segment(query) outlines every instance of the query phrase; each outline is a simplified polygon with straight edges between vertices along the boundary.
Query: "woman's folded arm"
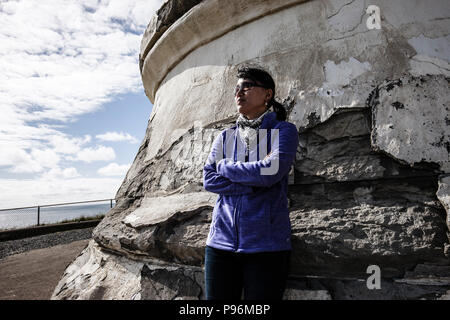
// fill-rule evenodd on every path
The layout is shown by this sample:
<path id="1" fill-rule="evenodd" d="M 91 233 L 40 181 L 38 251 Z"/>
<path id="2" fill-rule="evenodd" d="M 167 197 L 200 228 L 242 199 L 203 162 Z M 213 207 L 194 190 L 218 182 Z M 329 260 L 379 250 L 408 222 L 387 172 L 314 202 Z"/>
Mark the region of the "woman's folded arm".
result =
<path id="1" fill-rule="evenodd" d="M 209 191 L 214 193 L 227 195 L 252 193 L 253 189 L 249 186 L 238 183 L 233 182 L 217 173 L 215 168 L 215 164 L 212 165 L 208 164 L 204 166 L 203 175 L 203 182 L 205 190 Z"/>
<path id="2" fill-rule="evenodd" d="M 264 187 L 269 187 L 279 181 L 288 173 L 295 158 L 298 141 L 298 136 L 296 127 L 292 124 L 286 123 L 286 125 L 279 129 L 277 143 L 273 146 L 272 152 L 263 160 L 248 162 L 235 162 L 229 159 L 223 159 L 218 162 L 217 167 L 217 173 L 233 182 L 247 186 Z"/>
<path id="3" fill-rule="evenodd" d="M 222 152 L 223 148 L 222 138 L 222 134 L 219 134 L 214 141 L 209 155 L 206 163 L 203 170 L 203 182 L 205 190 L 209 191 L 214 193 L 227 195 L 240 194 L 252 193 L 253 191 L 251 187 L 243 185 L 242 184 L 230 181 L 228 178 L 224 177 L 217 172 L 216 162 L 221 154 L 218 152 Z"/>

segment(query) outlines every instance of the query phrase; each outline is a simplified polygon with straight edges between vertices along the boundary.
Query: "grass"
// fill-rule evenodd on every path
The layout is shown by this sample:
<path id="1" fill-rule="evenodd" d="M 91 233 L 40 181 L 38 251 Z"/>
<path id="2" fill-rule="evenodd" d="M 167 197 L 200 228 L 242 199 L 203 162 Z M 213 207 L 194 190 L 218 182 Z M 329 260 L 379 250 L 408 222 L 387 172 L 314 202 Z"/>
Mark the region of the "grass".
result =
<path id="1" fill-rule="evenodd" d="M 104 218 L 105 214 L 97 214 L 99 215 L 86 217 L 87 216 L 81 216 L 81 217 L 69 220 L 64 220 L 59 222 L 49 223 L 40 223 L 39 226 L 47 226 L 57 224 L 72 223 L 86 221 L 96 220 L 100 220 Z M 0 232 L 5 231 L 15 230 L 18 229 L 35 227 L 37 225 L 31 225 L 33 226 L 21 227 L 16 227 L 4 229 L 5 228 L 0 228 Z"/>

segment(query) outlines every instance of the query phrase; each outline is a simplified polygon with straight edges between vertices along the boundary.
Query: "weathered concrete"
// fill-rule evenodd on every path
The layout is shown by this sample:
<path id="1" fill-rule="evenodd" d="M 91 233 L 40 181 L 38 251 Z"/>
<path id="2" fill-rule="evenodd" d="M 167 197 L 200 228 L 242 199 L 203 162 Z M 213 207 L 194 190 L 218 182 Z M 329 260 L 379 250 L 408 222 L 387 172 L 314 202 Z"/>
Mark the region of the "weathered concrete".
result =
<path id="1" fill-rule="evenodd" d="M 421 162 L 439 164 L 442 171 L 450 171 L 450 132 L 449 127 L 450 121 L 449 80 L 441 75 L 436 76 L 421 76 L 417 77 L 405 76 L 393 81 L 388 81 L 379 86 L 374 94 L 377 98 L 372 101 L 373 119 L 372 145 L 374 149 L 383 151 L 400 161 L 413 165 Z"/>
<path id="2" fill-rule="evenodd" d="M 366 3 L 362 1 L 301 1 L 287 0 L 265 1 L 229 1 L 225 7 L 219 0 L 190 1 L 169 0 L 152 20 L 143 38 L 140 57 L 142 77 L 147 96 L 154 104 L 146 134 L 134 162 L 116 195 L 117 204 L 96 228 L 89 248 L 69 268 L 52 296 L 57 299 L 123 298 L 128 299 L 204 299 L 203 260 L 205 242 L 209 227 L 214 198 L 202 189 L 202 169 L 215 135 L 234 122 L 237 116 L 232 94 L 238 66 L 244 63 L 262 65 L 272 74 L 277 85 L 276 96 L 286 107 L 290 121 L 299 129 L 299 144 L 289 192 L 293 246 L 290 281 L 285 299 L 448 299 L 450 270 L 449 220 L 449 101 L 448 80 L 450 15 L 447 1 L 371 1 L 381 9 L 380 29 L 369 29 Z M 366 285 L 367 267 L 374 264 L 381 268 L 381 290 L 369 290 Z M 120 289 L 114 279 L 120 279 Z"/>

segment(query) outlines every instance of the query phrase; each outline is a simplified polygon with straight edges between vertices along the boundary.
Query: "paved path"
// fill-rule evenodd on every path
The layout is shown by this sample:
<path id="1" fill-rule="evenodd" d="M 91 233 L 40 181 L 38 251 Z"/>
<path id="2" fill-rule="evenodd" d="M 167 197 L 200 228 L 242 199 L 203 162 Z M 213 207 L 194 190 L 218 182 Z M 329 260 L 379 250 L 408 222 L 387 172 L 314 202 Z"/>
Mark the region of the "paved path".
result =
<path id="1" fill-rule="evenodd" d="M 0 300 L 49 300 L 54 290 L 68 265 L 76 258 L 87 245 L 90 239 L 76 241 L 66 244 L 57 245 L 52 247 L 34 250 L 10 256 L 0 260 Z"/>

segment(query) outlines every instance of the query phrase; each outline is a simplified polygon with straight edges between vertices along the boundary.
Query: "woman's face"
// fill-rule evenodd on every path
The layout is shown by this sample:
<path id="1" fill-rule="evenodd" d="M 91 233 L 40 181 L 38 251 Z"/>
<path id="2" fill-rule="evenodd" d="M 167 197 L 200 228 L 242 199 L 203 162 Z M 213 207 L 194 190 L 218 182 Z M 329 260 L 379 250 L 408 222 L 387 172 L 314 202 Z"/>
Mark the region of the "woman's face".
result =
<path id="1" fill-rule="evenodd" d="M 272 94 L 272 90 L 268 89 L 258 86 L 259 84 L 249 79 L 240 78 L 237 83 L 235 91 L 235 100 L 237 108 L 237 111 L 249 119 L 255 119 L 265 112 L 267 108 L 265 103 L 270 101 Z"/>

